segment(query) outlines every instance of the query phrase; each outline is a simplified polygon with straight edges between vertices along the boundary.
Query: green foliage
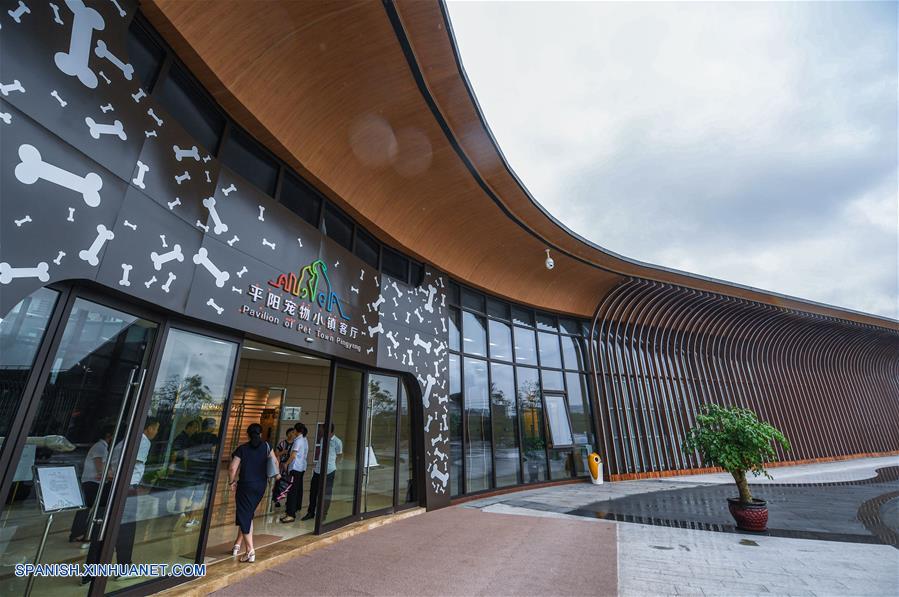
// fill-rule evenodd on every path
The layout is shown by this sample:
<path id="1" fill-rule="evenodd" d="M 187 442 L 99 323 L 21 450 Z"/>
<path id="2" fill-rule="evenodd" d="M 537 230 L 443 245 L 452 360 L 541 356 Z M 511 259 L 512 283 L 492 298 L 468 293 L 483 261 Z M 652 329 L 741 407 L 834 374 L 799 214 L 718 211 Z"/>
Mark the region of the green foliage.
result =
<path id="1" fill-rule="evenodd" d="M 706 465 L 719 467 L 732 474 L 737 479 L 745 476 L 745 472 L 750 471 L 756 476 L 762 474 L 771 479 L 764 467 L 764 463 L 778 460 L 773 442 L 780 444 L 786 451 L 790 450 L 790 444 L 786 437 L 778 429 L 766 422 L 759 420 L 753 411 L 736 407 L 726 408 L 713 403 L 705 407 L 696 417 L 697 424 L 688 433 L 683 445 L 686 451 L 697 450 Z"/>

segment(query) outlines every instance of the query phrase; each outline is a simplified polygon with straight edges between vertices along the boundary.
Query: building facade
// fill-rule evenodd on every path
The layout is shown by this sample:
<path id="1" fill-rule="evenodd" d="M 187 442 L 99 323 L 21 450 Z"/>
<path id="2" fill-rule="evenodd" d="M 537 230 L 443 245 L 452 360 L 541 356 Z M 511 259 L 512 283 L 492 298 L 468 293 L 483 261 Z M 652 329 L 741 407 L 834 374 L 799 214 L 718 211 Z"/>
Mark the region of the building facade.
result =
<path id="1" fill-rule="evenodd" d="M 257 532 L 276 540 L 304 533 L 321 533 L 356 520 L 416 506 L 440 509 L 455 497 L 583 477 L 589 452 L 601 453 L 611 480 L 701 469 L 697 456 L 680 447 L 699 407 L 710 402 L 749 406 L 784 430 L 794 444 L 784 461 L 803 461 L 899 451 L 899 326 L 897 322 L 642 264 L 604 251 L 571 233 L 538 206 L 509 168 L 481 116 L 457 55 L 445 7 L 438 2 L 316 3 L 84 2 L 8 2 L 2 14 L 0 77 L 0 489 L 4 495 L 0 575 L 13 595 L 26 588 L 12 567 L 33 560 L 52 507 L 40 474 L 70 475 L 82 510 L 62 508 L 50 529 L 42 563 L 185 563 L 215 561 L 230 547 L 234 505 L 224 481 L 230 457 L 250 423 L 259 423 L 273 447 L 296 422 L 309 428 L 309 461 L 302 487 L 317 496 L 312 520 L 291 526 L 273 523 L 274 500 L 259 505 Z M 38 579 L 34 588 L 51 595 L 154 592 L 178 579 Z"/>

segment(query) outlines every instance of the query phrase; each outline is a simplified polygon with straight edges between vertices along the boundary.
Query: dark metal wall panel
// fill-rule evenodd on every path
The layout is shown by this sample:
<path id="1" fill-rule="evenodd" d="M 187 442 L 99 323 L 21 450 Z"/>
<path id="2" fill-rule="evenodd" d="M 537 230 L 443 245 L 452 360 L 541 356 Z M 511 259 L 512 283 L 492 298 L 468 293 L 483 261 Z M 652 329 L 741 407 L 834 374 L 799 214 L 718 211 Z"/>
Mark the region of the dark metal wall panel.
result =
<path id="1" fill-rule="evenodd" d="M 789 452 L 777 448 L 778 460 L 796 461 L 898 451 L 899 443 L 899 332 L 645 280 L 631 279 L 614 288 L 599 304 L 593 326 L 595 343 L 591 352 L 597 408 L 601 418 L 602 444 L 610 475 L 643 475 L 703 467 L 696 453 L 684 453 L 681 442 L 694 423 L 697 410 L 710 403 L 749 408 L 782 430 L 793 444 Z"/>

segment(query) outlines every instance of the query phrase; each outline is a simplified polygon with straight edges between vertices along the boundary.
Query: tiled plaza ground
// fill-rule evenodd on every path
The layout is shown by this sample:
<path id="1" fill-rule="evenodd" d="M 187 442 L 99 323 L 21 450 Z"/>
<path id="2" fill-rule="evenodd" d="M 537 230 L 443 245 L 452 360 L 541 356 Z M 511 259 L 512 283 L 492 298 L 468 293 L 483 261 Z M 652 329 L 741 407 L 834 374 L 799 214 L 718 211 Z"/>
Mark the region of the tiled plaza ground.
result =
<path id="1" fill-rule="evenodd" d="M 390 524 L 294 559 L 274 569 L 250 577 L 220 592 L 226 595 L 538 595 L 835 595 L 899 595 L 899 548 L 888 543 L 899 529 L 899 482 L 894 467 L 899 467 L 898 457 L 773 469 L 774 480 L 756 484 L 754 492 L 770 499 L 772 535 L 736 533 L 722 498 L 733 493 L 729 476 L 713 475 L 609 483 L 599 486 L 581 484 L 531 490 L 487 498 Z M 869 504 L 868 521 L 859 520 L 859 510 Z M 624 522 L 629 519 L 646 520 L 654 524 Z M 879 523 L 881 535 L 871 529 Z"/>

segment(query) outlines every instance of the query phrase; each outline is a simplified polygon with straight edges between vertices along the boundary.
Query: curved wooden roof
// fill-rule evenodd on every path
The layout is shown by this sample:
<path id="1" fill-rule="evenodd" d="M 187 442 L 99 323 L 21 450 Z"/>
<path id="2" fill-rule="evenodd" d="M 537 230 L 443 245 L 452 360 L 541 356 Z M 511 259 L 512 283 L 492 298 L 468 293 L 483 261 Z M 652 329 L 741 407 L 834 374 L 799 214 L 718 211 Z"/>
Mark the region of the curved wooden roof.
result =
<path id="1" fill-rule="evenodd" d="M 396 3 L 344 0 L 316 2 L 221 2 L 206 0 L 155 0 L 143 3 L 144 13 L 229 114 L 378 236 L 463 281 L 518 302 L 585 317 L 592 316 L 602 296 L 627 277 L 640 277 L 899 330 L 899 322 L 645 264 L 611 253 L 577 236 L 553 218 L 534 200 L 509 167 L 482 116 L 461 66 L 444 6 L 438 1 L 403 0 Z M 551 271 L 544 269 L 545 249 L 550 248 L 557 267 Z"/>

